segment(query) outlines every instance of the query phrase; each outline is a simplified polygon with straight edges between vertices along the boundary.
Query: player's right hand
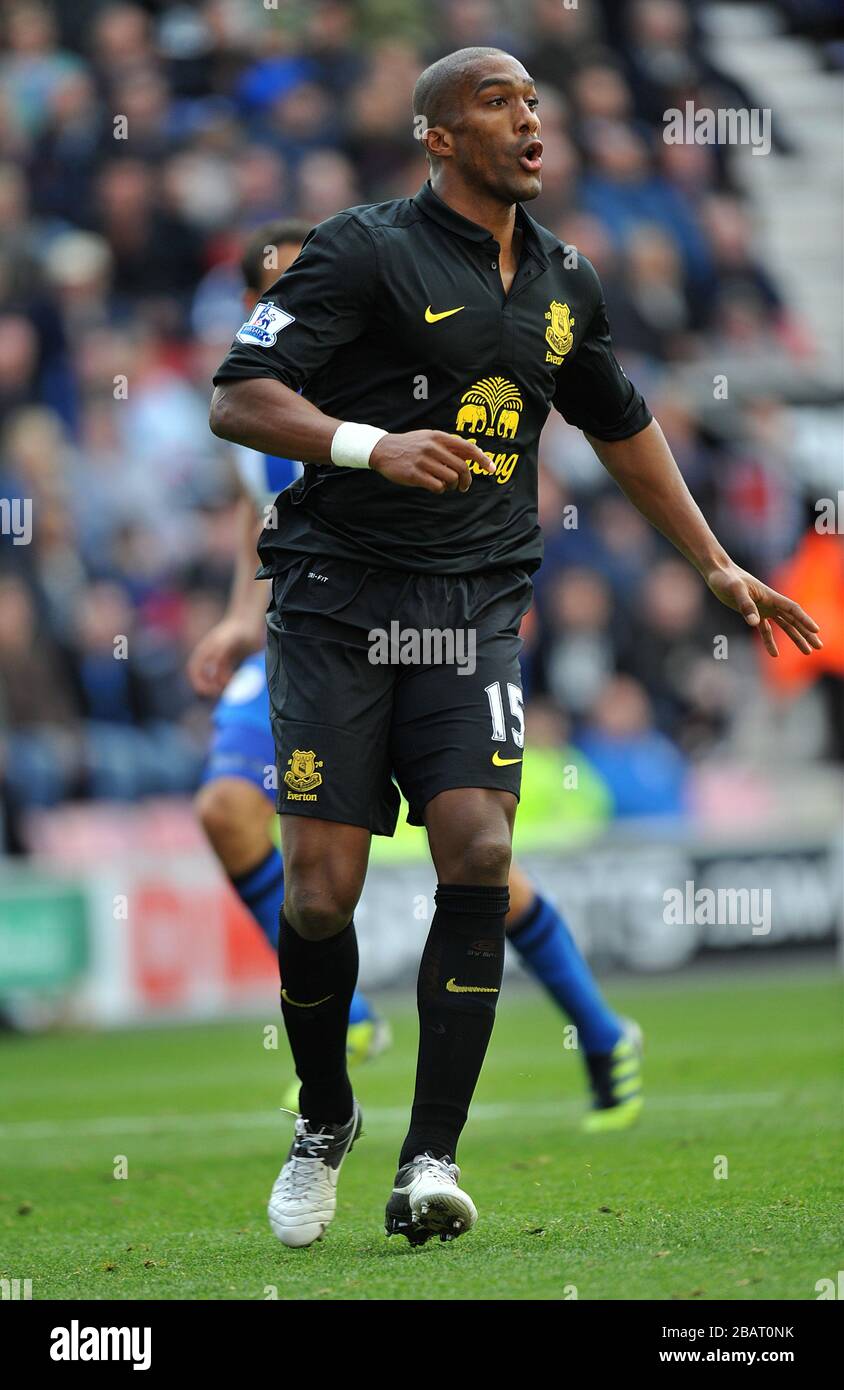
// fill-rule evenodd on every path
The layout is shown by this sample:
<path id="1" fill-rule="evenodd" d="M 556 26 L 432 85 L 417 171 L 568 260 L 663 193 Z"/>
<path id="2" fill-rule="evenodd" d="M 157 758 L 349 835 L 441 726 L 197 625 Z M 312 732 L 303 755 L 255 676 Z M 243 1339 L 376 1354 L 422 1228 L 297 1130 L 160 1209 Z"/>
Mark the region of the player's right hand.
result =
<path id="1" fill-rule="evenodd" d="M 234 618 L 223 618 L 199 642 L 187 662 L 187 673 L 196 694 L 207 697 L 219 697 L 238 667 L 253 651 L 260 650 L 265 634 L 254 634 Z"/>
<path id="2" fill-rule="evenodd" d="M 378 441 L 370 455 L 369 467 L 397 485 L 422 488 L 436 494 L 456 490 L 466 493 L 472 482 L 471 463 L 476 463 L 485 473 L 495 473 L 496 464 L 473 442 L 439 430 L 419 430 L 406 433 L 387 434 Z"/>

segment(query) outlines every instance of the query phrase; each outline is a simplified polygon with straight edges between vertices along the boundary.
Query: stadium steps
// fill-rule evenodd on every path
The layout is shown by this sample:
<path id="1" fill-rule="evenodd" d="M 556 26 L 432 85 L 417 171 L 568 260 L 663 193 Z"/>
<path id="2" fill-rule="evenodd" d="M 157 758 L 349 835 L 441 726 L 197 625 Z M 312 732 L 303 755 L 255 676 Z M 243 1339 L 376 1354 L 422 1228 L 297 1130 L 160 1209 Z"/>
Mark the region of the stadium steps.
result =
<path id="1" fill-rule="evenodd" d="M 790 154 L 753 155 L 749 148 L 739 148 L 735 164 L 737 175 L 753 199 L 759 247 L 794 315 L 805 324 L 819 351 L 815 374 L 824 385 L 840 387 L 844 358 L 842 290 L 841 211 L 844 202 L 844 160 L 841 153 L 844 124 L 844 87 L 838 75 L 824 71 L 815 46 L 809 41 L 783 33 L 779 13 L 769 5 L 715 3 L 706 7 L 703 15 L 709 54 L 719 67 L 747 85 L 761 106 L 770 106 L 784 137 L 795 150 Z"/>

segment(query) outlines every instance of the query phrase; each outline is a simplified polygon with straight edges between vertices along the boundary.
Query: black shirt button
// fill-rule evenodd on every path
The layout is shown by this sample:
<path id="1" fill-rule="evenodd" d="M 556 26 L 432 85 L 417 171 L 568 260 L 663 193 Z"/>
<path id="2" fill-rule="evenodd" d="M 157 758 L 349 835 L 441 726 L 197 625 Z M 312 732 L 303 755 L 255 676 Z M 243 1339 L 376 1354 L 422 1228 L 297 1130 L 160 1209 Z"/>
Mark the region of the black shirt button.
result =
<path id="1" fill-rule="evenodd" d="M 492 261 L 491 264 L 491 269 L 495 270 L 499 267 L 497 261 Z"/>

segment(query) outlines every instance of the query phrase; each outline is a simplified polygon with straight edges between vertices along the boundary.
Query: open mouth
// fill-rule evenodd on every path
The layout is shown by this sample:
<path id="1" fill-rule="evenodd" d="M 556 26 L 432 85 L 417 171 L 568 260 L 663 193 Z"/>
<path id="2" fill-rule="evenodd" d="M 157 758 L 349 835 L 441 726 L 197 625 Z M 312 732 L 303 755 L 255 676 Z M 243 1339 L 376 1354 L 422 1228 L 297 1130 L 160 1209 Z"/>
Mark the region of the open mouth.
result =
<path id="1" fill-rule="evenodd" d="M 541 140 L 536 139 L 527 144 L 519 154 L 519 162 L 526 171 L 536 174 L 542 170 L 542 157 L 543 145 Z"/>

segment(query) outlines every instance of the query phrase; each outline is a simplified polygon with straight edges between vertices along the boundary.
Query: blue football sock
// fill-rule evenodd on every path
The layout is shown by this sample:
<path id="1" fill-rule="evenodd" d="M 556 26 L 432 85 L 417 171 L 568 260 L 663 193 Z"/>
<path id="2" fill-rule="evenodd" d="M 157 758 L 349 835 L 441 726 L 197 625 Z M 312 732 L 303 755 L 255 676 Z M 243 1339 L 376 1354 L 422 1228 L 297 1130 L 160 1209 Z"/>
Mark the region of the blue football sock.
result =
<path id="1" fill-rule="evenodd" d="M 232 878 L 232 884 L 241 900 L 254 918 L 272 947 L 277 950 L 279 927 L 279 913 L 284 895 L 284 876 L 282 859 L 278 850 L 273 846 L 265 858 L 254 868 L 245 874 Z"/>
<path id="2" fill-rule="evenodd" d="M 586 1053 L 609 1053 L 623 1033 L 622 1024 L 606 1003 L 590 970 L 561 916 L 550 902 L 537 895 L 535 901 L 507 933 L 508 939 L 519 952 L 525 964 L 575 1024 L 578 1030 L 578 1042 Z"/>
<path id="3" fill-rule="evenodd" d="M 265 858 L 253 869 L 245 874 L 232 879 L 232 884 L 241 900 L 260 927 L 271 946 L 277 950 L 279 927 L 279 913 L 284 895 L 284 876 L 282 859 L 278 850 L 273 846 Z M 376 1017 L 374 1010 L 360 993 L 355 992 L 352 999 L 349 1023 L 353 1024 Z"/>

